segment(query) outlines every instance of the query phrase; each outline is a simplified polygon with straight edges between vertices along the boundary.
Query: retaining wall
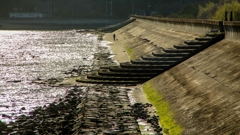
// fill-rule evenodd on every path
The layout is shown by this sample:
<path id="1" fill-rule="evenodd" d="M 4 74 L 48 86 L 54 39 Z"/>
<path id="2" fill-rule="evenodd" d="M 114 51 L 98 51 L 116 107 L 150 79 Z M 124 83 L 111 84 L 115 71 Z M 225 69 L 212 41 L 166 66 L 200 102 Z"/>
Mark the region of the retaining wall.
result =
<path id="1" fill-rule="evenodd" d="M 240 41 L 240 24 L 239 20 L 238 22 L 234 21 L 232 22 L 227 21 L 229 22 L 224 22 L 225 37 L 227 39 L 231 40 Z"/>
<path id="2" fill-rule="evenodd" d="M 215 135 L 223 134 L 230 135 L 236 135 L 240 133 L 240 71 L 240 43 L 238 37 L 239 23 L 231 22 L 224 22 L 224 28 L 227 38 L 215 44 L 165 72 L 147 82 L 149 84 L 158 92 L 159 99 L 155 98 L 154 100 L 163 100 L 169 103 L 171 113 L 165 114 L 167 116 L 171 116 L 183 129 L 182 134 L 187 135 L 207 135 L 211 134 Z M 176 19 L 175 23 L 173 19 L 166 19 L 143 17 L 135 17 L 137 20 L 114 32 L 119 37 L 120 41 L 116 41 L 121 45 L 123 45 L 132 50 L 130 54 L 139 57 L 150 53 L 162 47 L 164 48 L 173 47 L 174 44 L 183 43 L 184 40 L 191 40 L 198 36 L 202 36 L 211 29 L 214 29 L 218 27 L 218 22 L 214 21 L 209 21 L 183 20 Z M 169 128 L 165 125 L 163 125 L 164 130 L 170 133 L 174 134 L 174 127 Z"/>
<path id="3" fill-rule="evenodd" d="M 131 54 L 130 54 L 134 59 L 138 58 L 142 55 L 146 55 L 162 48 L 169 48 L 173 46 L 175 44 L 180 44 L 184 42 L 184 40 L 189 40 L 193 39 L 198 36 L 202 36 L 203 35 L 199 33 L 195 34 L 179 31 L 168 29 L 164 27 L 158 25 L 153 21 L 146 20 L 142 19 L 136 19 L 135 21 L 118 30 L 114 32 L 116 35 L 118 39 L 117 43 L 124 45 Z"/>
<path id="4" fill-rule="evenodd" d="M 168 29 L 173 29 L 177 31 L 181 31 L 194 34 L 199 34 L 203 35 L 207 33 L 208 32 L 212 29 L 220 29 L 219 24 L 220 21 L 215 20 L 197 19 L 187 19 L 169 18 L 164 18 L 152 17 L 142 16 L 132 15 L 133 18 L 137 18 L 139 20 L 149 21 L 149 22 L 153 23 L 153 22 L 158 26 Z"/>
<path id="5" fill-rule="evenodd" d="M 221 21 L 217 20 L 197 19 L 188 19 L 168 18 L 160 18 L 156 17 L 142 16 L 133 15 L 130 17 L 135 18 L 136 18 L 139 20 L 150 21 L 148 22 L 154 23 L 158 26 L 163 27 L 167 29 L 173 29 L 177 31 L 182 31 L 194 34 L 205 34 L 210 31 L 208 30 L 214 29 L 218 29 L 223 32 L 225 32 L 225 38 L 231 40 L 240 41 L 240 22 L 238 21 Z"/>

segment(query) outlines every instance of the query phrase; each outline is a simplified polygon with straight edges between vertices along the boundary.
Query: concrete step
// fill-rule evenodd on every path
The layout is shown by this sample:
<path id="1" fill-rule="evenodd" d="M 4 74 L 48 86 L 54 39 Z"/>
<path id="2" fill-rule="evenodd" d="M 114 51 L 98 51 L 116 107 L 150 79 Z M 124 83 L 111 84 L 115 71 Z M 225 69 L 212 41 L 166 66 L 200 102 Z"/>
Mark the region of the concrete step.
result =
<path id="1" fill-rule="evenodd" d="M 202 41 L 209 41 L 214 40 L 214 37 L 198 37 L 196 38 L 195 39 L 195 40 Z"/>
<path id="2" fill-rule="evenodd" d="M 137 73 L 159 73 L 164 71 L 166 69 L 158 68 L 149 68 L 151 69 L 147 68 L 127 68 L 115 67 L 111 67 L 108 69 L 112 72 L 122 72 Z"/>
<path id="3" fill-rule="evenodd" d="M 163 49 L 163 51 L 153 52 L 152 55 L 141 56 L 142 59 L 131 60 L 131 62 L 124 63 L 120 63 L 120 66 L 114 66 L 110 67 L 107 69 L 101 69 L 96 73 L 87 75 L 87 76 L 79 78 L 76 81 L 84 83 L 91 83 L 114 84 L 123 84 L 127 85 L 129 84 L 133 85 L 137 84 L 142 83 L 152 78 L 181 62 L 198 52 L 211 45 L 219 41 L 224 38 L 224 34 L 209 33 L 205 35 L 207 36 L 195 38 L 195 40 L 188 40 L 184 42 L 186 44 L 180 45 L 174 45 L 174 48 Z"/>
<path id="4" fill-rule="evenodd" d="M 191 53 L 168 53 L 156 52 L 152 52 L 152 55 L 158 57 L 186 57 L 191 55 Z"/>
<path id="5" fill-rule="evenodd" d="M 96 74 L 89 74 L 91 75 L 87 75 L 88 80 L 89 79 L 96 80 L 104 80 L 119 81 L 145 81 L 150 79 L 152 77 L 136 77 L 130 76 L 130 75 L 126 77 L 124 76 L 119 76 L 121 77 L 117 76 L 104 76 Z"/>
<path id="6" fill-rule="evenodd" d="M 145 82 L 143 81 L 133 81 L 129 80 L 129 81 L 124 80 L 126 81 L 121 81 L 107 80 L 99 80 L 87 79 L 80 78 L 76 79 L 77 82 L 84 83 L 100 84 L 119 84 L 130 85 L 134 85 L 139 84 Z"/>
<path id="7" fill-rule="evenodd" d="M 137 59 L 135 60 L 131 60 L 131 63 L 134 64 L 149 64 L 153 65 L 151 64 L 160 65 L 164 65 L 162 66 L 167 65 L 171 65 L 176 63 L 178 61 L 149 61 Z"/>
<path id="8" fill-rule="evenodd" d="M 122 72 L 112 72 L 107 69 L 101 69 L 98 71 L 98 75 L 109 76 L 115 76 L 124 77 L 128 76 L 137 77 L 153 77 L 159 74 L 157 73 L 136 73 Z"/>
<path id="9" fill-rule="evenodd" d="M 142 56 L 140 57 L 144 60 L 151 61 L 177 61 L 185 59 L 184 57 L 158 57 L 150 55 L 145 55 L 147 56 Z"/>
<path id="10" fill-rule="evenodd" d="M 207 33 L 206 36 L 211 37 L 217 37 L 221 35 L 222 34 L 216 33 Z"/>
<path id="11" fill-rule="evenodd" d="M 183 42 L 188 45 L 205 45 L 209 43 L 209 41 L 204 41 L 192 40 L 188 40 Z"/>
<path id="12" fill-rule="evenodd" d="M 169 53 L 192 53 L 196 52 L 196 49 L 181 49 L 167 48 L 169 49 L 164 49 L 163 48 L 164 52 Z"/>
<path id="13" fill-rule="evenodd" d="M 119 65 L 123 68 L 149 68 L 147 69 L 152 68 L 164 68 L 164 69 L 170 66 L 171 65 L 166 65 L 158 64 L 160 65 L 150 64 L 138 64 L 126 63 L 122 63 Z"/>
<path id="14" fill-rule="evenodd" d="M 174 45 L 174 48 L 179 49 L 199 49 L 203 47 L 203 45 Z"/>

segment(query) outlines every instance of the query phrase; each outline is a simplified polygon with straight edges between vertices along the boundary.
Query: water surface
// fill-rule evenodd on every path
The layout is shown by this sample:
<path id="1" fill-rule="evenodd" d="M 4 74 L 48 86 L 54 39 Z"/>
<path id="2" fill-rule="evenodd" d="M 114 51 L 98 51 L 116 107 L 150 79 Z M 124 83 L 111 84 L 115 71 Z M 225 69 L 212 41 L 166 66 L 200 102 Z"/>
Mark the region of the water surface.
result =
<path id="1" fill-rule="evenodd" d="M 68 89 L 63 87 L 52 87 L 31 82 L 37 79 L 60 78 L 69 77 L 64 72 L 80 66 L 92 66 L 94 54 L 98 52 L 98 47 L 104 43 L 99 41 L 98 41 L 96 35 L 87 33 L 78 33 L 74 30 L 67 30 L 65 31 L 0 31 L 0 120 L 8 122 L 12 120 L 19 115 L 26 114 L 37 106 L 41 106 L 46 105 L 65 95 Z"/>

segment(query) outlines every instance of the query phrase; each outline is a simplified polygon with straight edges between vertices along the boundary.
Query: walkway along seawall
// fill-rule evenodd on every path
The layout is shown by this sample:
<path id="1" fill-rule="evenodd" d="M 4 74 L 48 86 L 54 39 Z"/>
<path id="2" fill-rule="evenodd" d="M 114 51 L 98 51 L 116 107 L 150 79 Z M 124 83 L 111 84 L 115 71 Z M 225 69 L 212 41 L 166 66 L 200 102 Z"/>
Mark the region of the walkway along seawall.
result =
<path id="1" fill-rule="evenodd" d="M 169 19 L 152 17 L 134 16 L 131 17 L 137 20 L 113 32 L 117 35 L 118 44 L 124 46 L 130 55 L 130 59 L 138 59 L 155 51 L 168 48 L 173 48 L 174 45 L 184 44 L 184 41 L 191 40 L 203 36 L 212 29 L 219 29 L 220 33 L 225 31 L 225 39 L 218 42 L 177 65 L 159 75 L 143 84 L 143 88 L 147 96 L 157 109 L 157 112 L 160 117 L 160 122 L 164 129 L 165 134 L 170 134 L 175 135 L 179 134 L 190 135 L 208 134 L 221 135 L 221 134 L 234 135 L 240 133 L 240 79 L 240 38 L 239 34 L 240 26 L 240 22 L 224 22 L 212 20 Z"/>

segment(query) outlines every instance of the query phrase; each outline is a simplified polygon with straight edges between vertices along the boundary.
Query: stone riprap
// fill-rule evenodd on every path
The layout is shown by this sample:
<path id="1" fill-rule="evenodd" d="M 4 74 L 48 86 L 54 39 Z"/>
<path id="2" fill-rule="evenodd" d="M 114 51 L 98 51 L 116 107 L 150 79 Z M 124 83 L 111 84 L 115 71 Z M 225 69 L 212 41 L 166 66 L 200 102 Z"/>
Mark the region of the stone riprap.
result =
<path id="1" fill-rule="evenodd" d="M 75 119 L 77 115 L 76 106 L 80 103 L 86 92 L 87 88 L 81 87 L 76 87 L 69 90 L 69 91 L 65 98 L 62 98 L 55 102 L 50 104 L 49 106 L 45 106 L 36 108 L 35 110 L 29 113 L 29 116 L 23 115 L 18 117 L 16 121 L 15 122 L 11 122 L 7 125 L 7 129 L 0 131 L 2 135 L 14 134 L 19 135 L 17 134 L 26 135 L 33 135 L 54 134 L 60 134 L 58 135 L 72 134 L 72 128 L 75 123 Z"/>
<path id="2" fill-rule="evenodd" d="M 118 86 L 104 85 L 97 85 L 89 88 L 86 94 L 82 99 L 82 101 L 77 107 L 77 116 L 76 123 L 73 128 L 74 135 L 91 134 L 128 134 L 137 135 L 142 133 L 142 132 L 139 126 L 138 119 L 140 118 L 146 121 L 150 126 L 154 130 L 146 132 L 148 134 L 162 135 L 161 128 L 159 125 L 159 121 L 158 117 L 154 115 L 150 115 L 148 108 L 152 106 L 151 104 L 147 103 L 148 104 L 136 103 L 130 104 L 130 98 L 128 95 L 129 91 L 132 91 L 132 88 L 122 87 Z"/>
<path id="3" fill-rule="evenodd" d="M 101 133 L 106 134 L 141 134 L 136 120 L 132 112 L 132 111 L 127 94 L 127 88 L 122 88 L 110 86 L 97 86 L 88 91 L 87 95 L 82 101 L 82 103 L 77 106 L 78 117 L 77 122 L 74 127 L 75 132 L 74 135 L 89 134 L 97 134 Z"/>
<path id="4" fill-rule="evenodd" d="M 154 130 L 150 132 L 153 134 L 161 135 L 161 129 L 158 123 L 159 120 L 157 116 L 150 116 L 147 108 L 152 106 L 151 104 L 147 104 L 137 103 L 131 105 L 129 99 L 128 92 L 131 91 L 131 88 L 122 87 L 118 86 L 96 85 L 91 85 L 89 86 L 76 86 L 71 88 L 65 98 L 62 98 L 48 106 L 40 107 L 29 113 L 29 116 L 23 115 L 19 117 L 15 122 L 10 122 L 7 126 L 7 128 L 0 133 L 4 135 L 11 134 L 20 134 L 24 135 L 39 134 L 39 135 L 46 134 L 56 134 L 61 135 L 72 134 L 76 135 L 89 134 L 125 134 L 140 135 L 141 133 L 137 120 L 140 118 L 146 121 L 151 125 Z"/>

